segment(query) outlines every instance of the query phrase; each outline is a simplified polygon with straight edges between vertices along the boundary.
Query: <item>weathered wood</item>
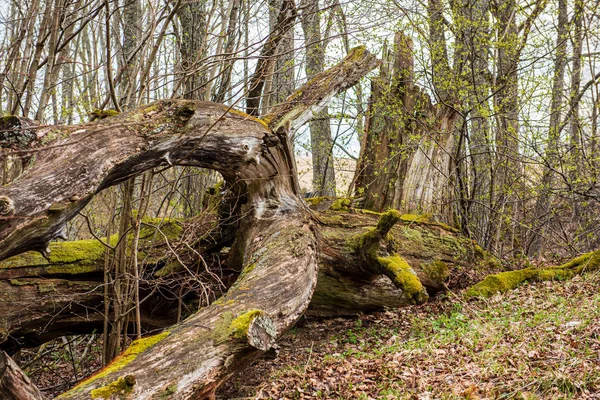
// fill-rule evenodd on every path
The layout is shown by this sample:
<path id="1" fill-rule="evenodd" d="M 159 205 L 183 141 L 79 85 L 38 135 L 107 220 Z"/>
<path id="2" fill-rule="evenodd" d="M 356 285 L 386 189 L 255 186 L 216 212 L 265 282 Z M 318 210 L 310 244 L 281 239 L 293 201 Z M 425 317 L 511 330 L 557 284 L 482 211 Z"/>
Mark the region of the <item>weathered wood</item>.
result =
<path id="1" fill-rule="evenodd" d="M 46 400 L 43 395 L 18 366 L 5 352 L 0 351 L 0 398 L 6 399 Z"/>
<path id="2" fill-rule="evenodd" d="M 275 105 L 263 119 L 268 122 L 275 132 L 281 127 L 288 127 L 293 132 L 308 121 L 315 114 L 322 110 L 337 93 L 344 91 L 353 86 L 364 74 L 365 70 L 371 71 L 381 63 L 378 59 L 367 51 L 363 45 L 352 49 L 341 63 L 323 72 L 317 74 L 303 87 L 291 95 L 288 101 Z M 331 88 L 337 89 L 333 92 Z"/>
<path id="3" fill-rule="evenodd" d="M 429 95 L 415 84 L 412 39 L 398 31 L 395 36 L 393 50 L 384 50 L 387 60 L 380 70 L 379 76 L 373 79 L 366 126 L 361 145 L 361 151 L 354 180 L 357 191 L 364 198 L 363 207 L 380 212 L 389 208 L 401 209 L 407 212 L 422 212 L 434 214 L 441 220 L 448 223 L 453 222 L 451 208 L 453 171 L 451 161 L 455 146 L 455 126 L 458 116 L 457 112 L 444 101 L 434 105 Z"/>
<path id="4" fill-rule="evenodd" d="M 245 203 L 240 206 L 241 226 L 229 260 L 244 267 L 239 279 L 222 299 L 159 335 L 136 342 L 104 370 L 59 398 L 80 399 L 122 396 L 138 399 L 165 398 L 176 399 L 209 398 L 222 381 L 269 348 L 307 309 L 317 281 L 317 239 L 315 221 L 299 195 L 293 156 L 286 132 L 289 125 L 314 106 L 323 106 L 329 98 L 351 86 L 378 64 L 365 49 L 352 52 L 335 68 L 329 82 L 311 81 L 287 102 L 288 106 L 276 108 L 265 121 L 214 103 L 184 100 L 160 101 L 114 117 L 75 127 L 48 127 L 44 148 L 37 149 L 35 164 L 15 182 L 0 188 L 0 196 L 12 205 L 0 218 L 0 260 L 27 250 L 37 250 L 46 256 L 49 242 L 60 235 L 64 225 L 100 190 L 128 179 L 148 169 L 168 165 L 191 165 L 215 170 L 244 194 Z"/>

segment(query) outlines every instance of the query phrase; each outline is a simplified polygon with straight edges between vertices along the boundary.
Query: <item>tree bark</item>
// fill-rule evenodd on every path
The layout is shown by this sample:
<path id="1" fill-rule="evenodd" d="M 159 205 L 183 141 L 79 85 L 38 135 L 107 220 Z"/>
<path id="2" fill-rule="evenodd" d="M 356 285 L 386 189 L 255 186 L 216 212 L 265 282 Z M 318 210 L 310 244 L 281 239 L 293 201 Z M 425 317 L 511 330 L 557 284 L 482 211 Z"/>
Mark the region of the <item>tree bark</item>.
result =
<path id="1" fill-rule="evenodd" d="M 566 52 L 569 33 L 568 8 L 566 0 L 559 0 L 558 5 L 557 33 L 552 92 L 549 127 L 544 159 L 543 160 L 544 168 L 534 210 L 534 224 L 526 251 L 529 256 L 539 256 L 545 243 L 544 237 L 553 216 L 551 206 L 553 195 L 553 186 L 555 179 L 555 170 L 558 164 L 561 127 L 561 117 L 563 105 L 564 89 L 564 77 L 567 64 Z"/>
<path id="2" fill-rule="evenodd" d="M 355 178 L 358 195 L 364 198 L 364 207 L 376 211 L 392 208 L 413 212 L 432 213 L 442 220 L 450 223 L 452 214 L 444 204 L 453 195 L 447 179 L 451 174 L 450 156 L 454 147 L 454 129 L 458 114 L 444 104 L 432 104 L 430 97 L 414 84 L 412 40 L 401 33 L 396 33 L 393 48 L 389 51 L 386 62 L 381 69 L 380 76 L 372 82 L 372 91 L 365 132 L 361 146 L 361 152 Z"/>
<path id="3" fill-rule="evenodd" d="M 9 399 L 45 400 L 45 398 L 39 390 L 21 370 L 15 362 L 4 352 L 0 350 L 0 394 L 2 398 Z"/>
<path id="4" fill-rule="evenodd" d="M 207 51 L 206 46 L 207 41 L 206 34 L 207 30 L 206 13 L 205 9 L 206 5 L 204 1 L 197 1 L 193 2 L 187 2 L 183 4 L 177 13 L 181 27 L 179 50 L 183 84 L 182 89 L 184 99 L 209 100 L 209 94 L 206 87 L 207 81 L 207 71 L 201 68 L 199 64 L 204 57 Z"/>
<path id="5" fill-rule="evenodd" d="M 298 185 L 286 129 L 310 117 L 313 109 L 322 109 L 331 97 L 354 84 L 378 64 L 377 60 L 361 47 L 353 51 L 337 66 L 318 75 L 287 102 L 276 107 L 262 120 L 218 104 L 188 100 L 160 101 L 114 117 L 75 127 L 44 127 L 35 131 L 38 136 L 46 135 L 45 147 L 36 150 L 35 164 L 14 183 L 0 188 L 0 260 L 27 250 L 37 250 L 50 259 L 47 243 L 59 236 L 64 225 L 100 190 L 124 181 L 151 168 L 172 164 L 197 166 L 217 170 L 228 182 L 241 188 L 240 230 L 232 249 L 231 264 L 242 268 L 242 275 L 221 301 L 203 309 L 183 322 L 158 335 L 137 341 L 108 367 L 61 397 L 65 399 L 78 399 L 124 395 L 138 399 L 148 399 L 163 396 L 174 399 L 209 398 L 222 381 L 265 351 L 302 315 L 308 306 L 317 280 L 317 238 L 315 221 L 299 195 Z"/>
<path id="6" fill-rule="evenodd" d="M 336 196 L 336 190 L 335 173 L 333 159 L 333 141 L 328 110 L 326 107 L 313 116 L 309 123 L 311 146 L 313 176 L 312 183 L 312 196 Z M 319 0 L 304 0 L 301 4 L 302 11 L 301 18 L 301 23 L 305 38 L 306 59 L 305 70 L 308 81 L 324 70 L 326 43 L 326 38 L 322 38 L 319 13 Z"/>
<path id="7" fill-rule="evenodd" d="M 276 24 L 270 33 L 265 44 L 262 49 L 253 75 L 248 86 L 248 93 L 246 97 L 246 111 L 248 114 L 256 117 L 260 115 L 261 107 L 261 98 L 269 69 L 271 64 L 275 61 L 274 57 L 277 51 L 278 46 L 286 37 L 288 31 L 292 29 L 297 13 L 294 1 L 288 0 L 283 0 L 281 4 L 281 8 L 278 15 Z"/>

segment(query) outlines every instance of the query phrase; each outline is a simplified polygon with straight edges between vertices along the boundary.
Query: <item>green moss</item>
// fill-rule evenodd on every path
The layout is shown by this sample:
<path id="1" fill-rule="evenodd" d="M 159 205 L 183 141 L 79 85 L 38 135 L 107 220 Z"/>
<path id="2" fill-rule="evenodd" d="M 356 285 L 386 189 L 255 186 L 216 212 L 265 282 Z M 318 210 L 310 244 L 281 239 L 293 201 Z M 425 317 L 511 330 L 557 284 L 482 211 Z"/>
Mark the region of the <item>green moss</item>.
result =
<path id="1" fill-rule="evenodd" d="M 422 303 L 428 299 L 428 294 L 414 271 L 406 261 L 401 257 L 396 255 L 385 257 L 378 257 L 377 259 L 383 270 L 384 274 L 390 278 L 396 286 L 402 290 L 407 298 L 418 304 Z"/>
<path id="2" fill-rule="evenodd" d="M 481 297 L 489 297 L 497 293 L 503 293 L 513 289 L 527 281 L 567 280 L 571 278 L 575 275 L 587 271 L 596 270 L 600 268 L 600 251 L 596 251 L 577 257 L 563 265 L 539 269 L 533 268 L 528 268 L 520 270 L 509 271 L 487 276 L 484 280 L 473 286 L 465 293 L 466 298 Z"/>
<path id="3" fill-rule="evenodd" d="M 93 238 L 89 240 L 84 240 L 69 242 L 64 242 L 59 245 L 51 246 L 51 251 L 49 259 L 49 262 L 63 264 L 75 262 L 82 260 L 95 260 L 104 256 L 105 248 L 103 244 Z"/>
<path id="4" fill-rule="evenodd" d="M 239 340 L 243 340 L 247 337 L 247 333 L 251 322 L 257 317 L 264 314 L 263 310 L 252 309 L 234 318 L 230 312 L 223 313 L 220 320 L 215 326 L 213 333 L 213 338 L 217 343 L 222 342 L 231 337 Z"/>
<path id="5" fill-rule="evenodd" d="M 255 318 L 264 314 L 263 310 L 253 309 L 244 313 L 233 320 L 230 324 L 228 330 L 228 336 L 241 340 L 245 339 L 247 336 L 248 330 L 251 323 Z"/>
<path id="6" fill-rule="evenodd" d="M 580 256 L 575 258 L 568 262 L 560 266 L 560 268 L 573 269 L 578 273 L 586 271 L 591 271 L 600 269 L 600 250 L 584 254 Z"/>
<path id="7" fill-rule="evenodd" d="M 83 265 L 79 264 L 75 265 L 69 264 L 63 265 L 57 265 L 51 266 L 46 269 L 46 272 L 50 274 L 60 274 L 75 275 L 89 273 L 97 272 L 98 268 L 94 265 Z"/>
<path id="8" fill-rule="evenodd" d="M 136 340 L 122 353 L 107 366 L 96 374 L 84 381 L 79 385 L 72 389 L 74 391 L 97 380 L 105 377 L 112 373 L 116 372 L 122 369 L 135 359 L 138 355 L 142 353 L 167 337 L 171 333 L 168 331 L 161 332 L 163 333 Z"/>
<path id="9" fill-rule="evenodd" d="M 375 259 L 377 255 L 377 251 L 379 247 L 378 239 L 381 238 L 375 228 L 371 228 L 367 232 L 353 236 L 349 239 L 348 239 L 346 243 L 349 249 L 353 252 L 360 253 L 361 251 L 365 253 L 369 258 Z M 366 246 L 366 243 L 373 243 L 374 241 L 374 245 Z"/>
<path id="10" fill-rule="evenodd" d="M 324 201 L 329 200 L 333 200 L 333 197 L 325 196 L 321 196 L 323 197 L 318 197 L 306 198 L 304 199 L 306 203 L 310 206 L 315 206 L 320 204 Z"/>
<path id="11" fill-rule="evenodd" d="M 402 214 L 400 218 L 404 221 L 408 222 L 425 223 L 430 223 L 431 221 L 431 214 Z"/>
<path id="12" fill-rule="evenodd" d="M 16 279 L 10 279 L 10 284 L 14 286 L 20 286 L 35 285 L 35 282 L 25 281 L 20 280 Z"/>
<path id="13" fill-rule="evenodd" d="M 383 234 L 387 234 L 387 233 L 393 226 L 397 222 L 401 219 L 401 214 L 397 210 L 391 209 L 381 215 L 376 227 L 377 230 Z"/>
<path id="14" fill-rule="evenodd" d="M 237 115 L 242 117 L 245 119 L 253 121 L 258 123 L 262 125 L 265 129 L 269 130 L 269 126 L 267 120 L 268 119 L 261 119 L 250 115 L 242 111 L 236 109 L 230 108 L 229 107 L 224 105 L 223 109 L 231 114 Z"/>
<path id="15" fill-rule="evenodd" d="M 93 121 L 106 118 L 113 117 L 120 114 L 118 111 L 110 109 L 109 110 L 105 110 L 95 109 L 89 113 L 90 117 L 90 121 Z"/>
<path id="16" fill-rule="evenodd" d="M 354 252 L 358 253 L 362 253 L 363 257 L 376 263 L 378 257 L 377 253 L 380 247 L 381 240 L 388 237 L 389 232 L 393 226 L 400 218 L 400 213 L 395 210 L 389 210 L 381 215 L 376 227 L 369 230 L 364 233 L 351 237 L 347 242 L 348 247 Z"/>
<path id="17" fill-rule="evenodd" d="M 131 392 L 132 389 L 135 384 L 135 378 L 131 375 L 126 375 L 128 376 L 117 378 L 119 379 L 107 385 L 96 389 L 93 389 L 90 393 L 92 399 L 100 398 L 107 399 L 113 398 L 115 395 L 119 396 L 123 396 Z"/>
<path id="18" fill-rule="evenodd" d="M 37 252 L 28 252 L 8 259 L 0 262 L 0 269 L 13 268 L 27 266 L 39 266 L 51 264 L 63 264 L 78 263 L 85 271 L 78 270 L 79 267 L 75 267 L 72 273 L 88 272 L 90 266 L 98 259 L 104 256 L 105 248 L 103 244 L 94 239 L 69 242 L 53 242 L 49 244 L 50 253 L 47 259 Z M 48 273 L 69 273 L 69 268 L 74 268 L 68 265 L 61 265 L 54 268 L 50 267 Z"/>
<path id="19" fill-rule="evenodd" d="M 367 49 L 365 45 L 360 45 L 349 50 L 348 54 L 345 58 L 349 61 L 355 62 L 360 60 L 363 56 Z"/>
<path id="20" fill-rule="evenodd" d="M 457 230 L 448 225 L 440 222 L 434 221 L 431 214 L 402 214 L 401 219 L 406 222 L 431 225 L 439 227 L 449 231 L 455 231 Z"/>
<path id="21" fill-rule="evenodd" d="M 47 266 L 46 273 L 51 274 L 78 274 L 96 272 L 98 261 L 104 259 L 105 245 L 95 239 L 89 239 L 66 242 L 53 242 L 49 244 L 50 253 L 47 259 L 38 252 L 31 251 L 7 259 L 0 262 L 0 269 L 24 267 Z M 143 218 L 140 233 L 140 240 L 144 240 L 149 244 L 156 242 L 161 243 L 165 240 L 163 233 L 169 241 L 175 241 L 181 236 L 183 229 L 179 220 L 171 219 L 163 219 Z M 118 235 L 112 235 L 108 241 L 113 247 L 118 241 Z M 128 235 L 127 241 L 133 240 L 133 235 Z M 158 233 L 155 227 L 159 226 L 162 234 Z"/>
<path id="22" fill-rule="evenodd" d="M 319 213 L 318 216 L 319 221 L 326 225 L 339 225 L 346 226 L 347 219 L 343 218 L 343 216 L 335 214 L 331 214 Z"/>
<path id="23" fill-rule="evenodd" d="M 349 211 L 351 203 L 351 199 L 345 198 L 339 198 L 334 201 L 330 207 L 331 210 L 336 211 Z"/>
<path id="24" fill-rule="evenodd" d="M 54 292 L 56 291 L 56 287 L 55 285 L 51 283 L 50 284 L 46 284 L 39 282 L 41 283 L 37 283 L 37 288 L 39 293 L 47 293 Z"/>
<path id="25" fill-rule="evenodd" d="M 572 270 L 568 269 L 564 269 L 559 267 L 560 268 L 548 268 L 537 270 L 537 275 L 533 279 L 540 281 L 559 280 L 566 280 L 572 278 L 576 273 Z"/>
<path id="26" fill-rule="evenodd" d="M 490 297 L 497 293 L 502 293 L 515 288 L 524 282 L 536 276 L 537 274 L 536 270 L 532 268 L 504 272 L 487 276 L 484 280 L 471 287 L 465 294 L 467 298 L 480 297 Z"/>
<path id="27" fill-rule="evenodd" d="M 423 270 L 425 274 L 435 281 L 441 283 L 445 282 L 450 276 L 450 270 L 446 263 L 442 261 L 437 260 L 423 267 Z"/>
<path id="28" fill-rule="evenodd" d="M 256 263 L 252 263 L 243 268 L 241 273 L 237 280 L 239 280 L 241 279 L 253 271 L 257 265 Z"/>
<path id="29" fill-rule="evenodd" d="M 402 233 L 405 238 L 413 242 L 415 242 L 415 244 L 421 244 L 423 241 L 423 235 L 421 231 L 416 229 L 411 228 L 407 226 L 403 226 L 402 229 Z"/>
<path id="30" fill-rule="evenodd" d="M 328 199 L 329 199 L 329 197 L 324 196 L 320 197 L 309 197 L 303 200 L 310 206 L 316 206 L 320 204 L 324 201 Z"/>
<path id="31" fill-rule="evenodd" d="M 142 219 L 142 227 L 140 231 L 140 239 L 151 237 L 157 234 L 155 227 L 159 227 L 162 233 L 159 237 L 160 240 L 164 240 L 163 233 L 169 241 L 175 240 L 179 238 L 183 231 L 183 227 L 181 225 L 181 221 L 171 218 L 152 218 L 146 217 Z"/>
<path id="32" fill-rule="evenodd" d="M 371 215 L 375 215 L 379 216 L 383 213 L 365 209 L 354 209 L 354 211 L 355 211 L 362 214 Z"/>
<path id="33" fill-rule="evenodd" d="M 227 311 L 222 313 L 213 330 L 212 335 L 213 340 L 218 343 L 226 341 L 228 337 L 228 329 L 230 325 L 234 318 L 232 313 Z M 223 303 L 223 299 L 221 298 L 219 303 Z"/>

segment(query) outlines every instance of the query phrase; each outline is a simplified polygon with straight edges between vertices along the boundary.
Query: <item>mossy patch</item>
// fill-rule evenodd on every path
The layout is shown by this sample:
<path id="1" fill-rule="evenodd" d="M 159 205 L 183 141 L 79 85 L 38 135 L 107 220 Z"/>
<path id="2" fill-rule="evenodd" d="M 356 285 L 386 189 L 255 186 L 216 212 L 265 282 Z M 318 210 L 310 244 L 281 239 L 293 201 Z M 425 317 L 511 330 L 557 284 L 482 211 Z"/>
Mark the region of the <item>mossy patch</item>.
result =
<path id="1" fill-rule="evenodd" d="M 100 265 L 98 261 L 103 260 L 106 248 L 104 244 L 94 238 L 76 241 L 60 242 L 53 242 L 49 244 L 50 252 L 46 259 L 39 252 L 31 251 L 11 257 L 0 262 L 0 269 L 26 267 L 47 266 L 45 273 L 50 274 L 63 274 L 72 275 L 97 272 Z M 165 242 L 164 235 L 170 241 L 175 241 L 180 237 L 183 231 L 180 221 L 173 219 L 165 219 L 143 218 L 140 233 L 140 241 L 144 241 L 149 245 Z M 108 241 L 111 246 L 116 245 L 119 240 L 118 235 L 112 235 Z M 156 227 L 160 227 L 162 234 L 158 233 Z M 133 240 L 132 233 L 126 240 Z"/>
<path id="2" fill-rule="evenodd" d="M 401 219 L 401 214 L 397 210 L 391 209 L 381 215 L 376 227 L 377 230 L 385 234 L 391 229 L 396 222 Z"/>
<path id="3" fill-rule="evenodd" d="M 110 110 L 105 110 L 95 109 L 89 113 L 90 117 L 90 121 L 93 121 L 113 117 L 120 114 L 117 110 L 109 109 Z"/>
<path id="4" fill-rule="evenodd" d="M 12 257 L 0 262 L 0 269 L 15 268 L 27 266 L 39 266 L 51 264 L 58 264 L 53 270 L 51 266 L 48 271 L 50 273 L 80 273 L 89 271 L 89 266 L 98 259 L 104 257 L 105 245 L 94 239 L 69 242 L 53 242 L 49 244 L 50 253 L 47 260 L 40 253 L 32 251 Z M 73 272 L 68 271 L 72 266 L 60 264 L 70 264 L 72 263 L 78 263 L 85 271 L 78 270 L 77 266 Z"/>
<path id="5" fill-rule="evenodd" d="M 423 224 L 437 226 L 445 230 L 450 231 L 456 231 L 456 229 L 448 225 L 434 220 L 431 214 L 426 213 L 424 214 L 402 214 L 401 219 L 402 221 L 412 223 Z"/>
<path id="6" fill-rule="evenodd" d="M 428 299 L 428 294 L 414 271 L 404 259 L 398 255 L 394 255 L 386 257 L 378 257 L 377 259 L 382 268 L 384 274 L 390 278 L 396 286 L 402 290 L 407 298 L 418 304 L 422 303 Z"/>
<path id="7" fill-rule="evenodd" d="M 581 273 L 587 271 L 591 271 L 600 269 L 600 250 L 595 251 L 581 255 L 560 266 L 560 268 L 567 269 L 574 269 L 576 273 Z"/>
<path id="8" fill-rule="evenodd" d="M 349 211 L 350 209 L 351 203 L 351 199 L 345 198 L 339 198 L 334 201 L 330 207 L 331 210 L 336 211 Z"/>
<path id="9" fill-rule="evenodd" d="M 445 262 L 437 260 L 423 267 L 423 272 L 433 280 L 440 283 L 444 283 L 450 276 L 450 269 Z"/>
<path id="10" fill-rule="evenodd" d="M 131 375 L 126 375 L 128 376 L 118 378 L 116 381 L 112 382 L 105 386 L 95 389 L 93 389 L 90 393 L 92 399 L 102 398 L 103 399 L 109 399 L 115 396 L 124 396 L 131 392 L 132 389 L 135 384 L 135 378 Z"/>
<path id="11" fill-rule="evenodd" d="M 497 293 L 502 293 L 515 288 L 524 282 L 536 276 L 537 272 L 532 268 L 520 270 L 503 272 L 487 276 L 484 280 L 480 282 L 468 289 L 465 295 L 467 298 L 480 297 L 490 297 Z"/>
<path id="12" fill-rule="evenodd" d="M 162 234 L 170 241 L 175 240 L 183 233 L 183 228 L 179 220 L 171 218 L 152 218 L 146 217 L 142 219 L 142 227 L 140 231 L 140 238 L 147 238 L 153 236 L 158 233 L 155 227 L 159 227 L 161 234 L 159 239 L 163 239 Z"/>
<path id="13" fill-rule="evenodd" d="M 268 119 L 261 119 L 248 114 L 242 111 L 236 109 L 230 108 L 227 106 L 223 106 L 224 110 L 230 113 L 241 117 L 247 120 L 250 120 L 258 123 L 262 125 L 265 129 L 269 130 L 269 126 L 267 120 Z"/>
<path id="14" fill-rule="evenodd" d="M 305 202 L 311 206 L 319 205 L 320 204 L 324 201 L 328 200 L 332 200 L 334 199 L 332 197 L 324 196 L 321 197 L 316 197 L 304 198 Z"/>
<path id="15" fill-rule="evenodd" d="M 78 391 L 97 380 L 105 377 L 112 373 L 116 372 L 122 369 L 135 359 L 140 354 L 152 347 L 170 335 L 170 331 L 165 331 L 159 334 L 136 340 L 122 353 L 107 366 L 97 373 L 89 378 L 83 381 L 68 392 L 67 393 Z"/>
<path id="16" fill-rule="evenodd" d="M 379 216 L 383 213 L 374 211 L 367 209 L 354 209 L 357 213 L 369 215 L 377 215 Z"/>
<path id="17" fill-rule="evenodd" d="M 10 279 L 9 281 L 11 285 L 16 286 L 21 286 L 34 285 L 37 283 L 31 281 L 14 279 Z"/>
<path id="18" fill-rule="evenodd" d="M 259 316 L 264 314 L 263 310 L 251 309 L 241 314 L 234 318 L 232 313 L 228 312 L 223 313 L 220 320 L 215 326 L 213 334 L 213 339 L 217 342 L 222 342 L 231 337 L 240 340 L 246 339 L 249 327 L 252 321 Z"/>
<path id="19" fill-rule="evenodd" d="M 61 263 L 63 264 L 75 262 L 82 260 L 94 260 L 103 257 L 105 252 L 105 248 L 103 244 L 93 238 L 88 240 L 85 240 L 61 243 L 61 246 L 51 246 L 51 252 L 49 258 L 49 262 L 54 263 Z"/>
<path id="20" fill-rule="evenodd" d="M 242 279 L 254 270 L 257 265 L 256 263 L 253 263 L 248 265 L 243 268 L 241 273 L 239 277 L 238 276 L 238 281 Z"/>
<path id="21" fill-rule="evenodd" d="M 490 297 L 498 293 L 503 293 L 516 288 L 521 284 L 528 281 L 537 281 L 564 280 L 569 279 L 576 275 L 586 271 L 597 270 L 600 266 L 600 250 L 582 255 L 560 266 L 554 266 L 540 269 L 532 268 L 503 272 L 496 274 L 487 276 L 484 280 L 471 287 L 465 294 L 466 298 L 481 297 Z"/>
<path id="22" fill-rule="evenodd" d="M 247 336 L 248 330 L 251 323 L 255 318 L 264 314 L 263 310 L 253 309 L 244 313 L 236 318 L 230 323 L 228 331 L 228 336 L 241 340 L 245 339 Z"/>
<path id="23" fill-rule="evenodd" d="M 425 223 L 430 223 L 432 218 L 431 214 L 402 214 L 401 216 L 401 220 L 408 222 Z"/>

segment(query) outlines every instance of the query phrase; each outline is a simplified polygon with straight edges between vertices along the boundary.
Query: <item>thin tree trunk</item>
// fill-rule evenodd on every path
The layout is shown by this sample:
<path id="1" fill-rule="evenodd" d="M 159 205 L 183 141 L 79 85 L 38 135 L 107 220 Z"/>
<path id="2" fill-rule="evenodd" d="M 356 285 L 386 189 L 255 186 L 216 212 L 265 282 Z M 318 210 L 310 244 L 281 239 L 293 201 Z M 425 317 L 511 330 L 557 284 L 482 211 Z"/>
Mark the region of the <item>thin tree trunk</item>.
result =
<path id="1" fill-rule="evenodd" d="M 333 154 L 333 142 L 331 132 L 331 124 L 327 107 L 315 114 L 309 122 L 313 173 L 312 186 L 312 196 L 335 196 L 336 192 L 335 172 Z M 305 38 L 306 62 L 304 67 L 308 81 L 318 73 L 324 70 L 326 43 L 325 38 L 322 39 L 319 14 L 320 10 L 318 0 L 303 0 L 300 5 L 302 9 L 301 22 Z"/>
<path id="2" fill-rule="evenodd" d="M 554 169 L 558 166 L 560 135 L 561 114 L 563 105 L 564 89 L 564 78 L 567 61 L 566 55 L 569 30 L 567 0 L 559 0 L 558 7 L 557 35 L 555 55 L 551 105 L 550 110 L 550 119 L 544 159 L 544 166 L 542 178 L 539 185 L 539 189 L 533 216 L 534 226 L 527 251 L 528 256 L 535 256 L 540 255 L 544 247 L 544 238 L 549 224 L 552 219 L 552 211 L 550 207 L 553 198 L 552 193 L 555 173 Z"/>
<path id="3" fill-rule="evenodd" d="M 230 90 L 231 82 L 231 76 L 235 59 L 235 50 L 237 46 L 237 41 L 238 35 L 237 28 L 240 16 L 240 10 L 241 0 L 231 0 L 231 10 L 230 10 L 228 26 L 226 35 L 227 39 L 224 52 L 224 59 L 219 73 L 220 83 L 213 101 L 220 103 L 224 103 L 227 92 Z"/>

